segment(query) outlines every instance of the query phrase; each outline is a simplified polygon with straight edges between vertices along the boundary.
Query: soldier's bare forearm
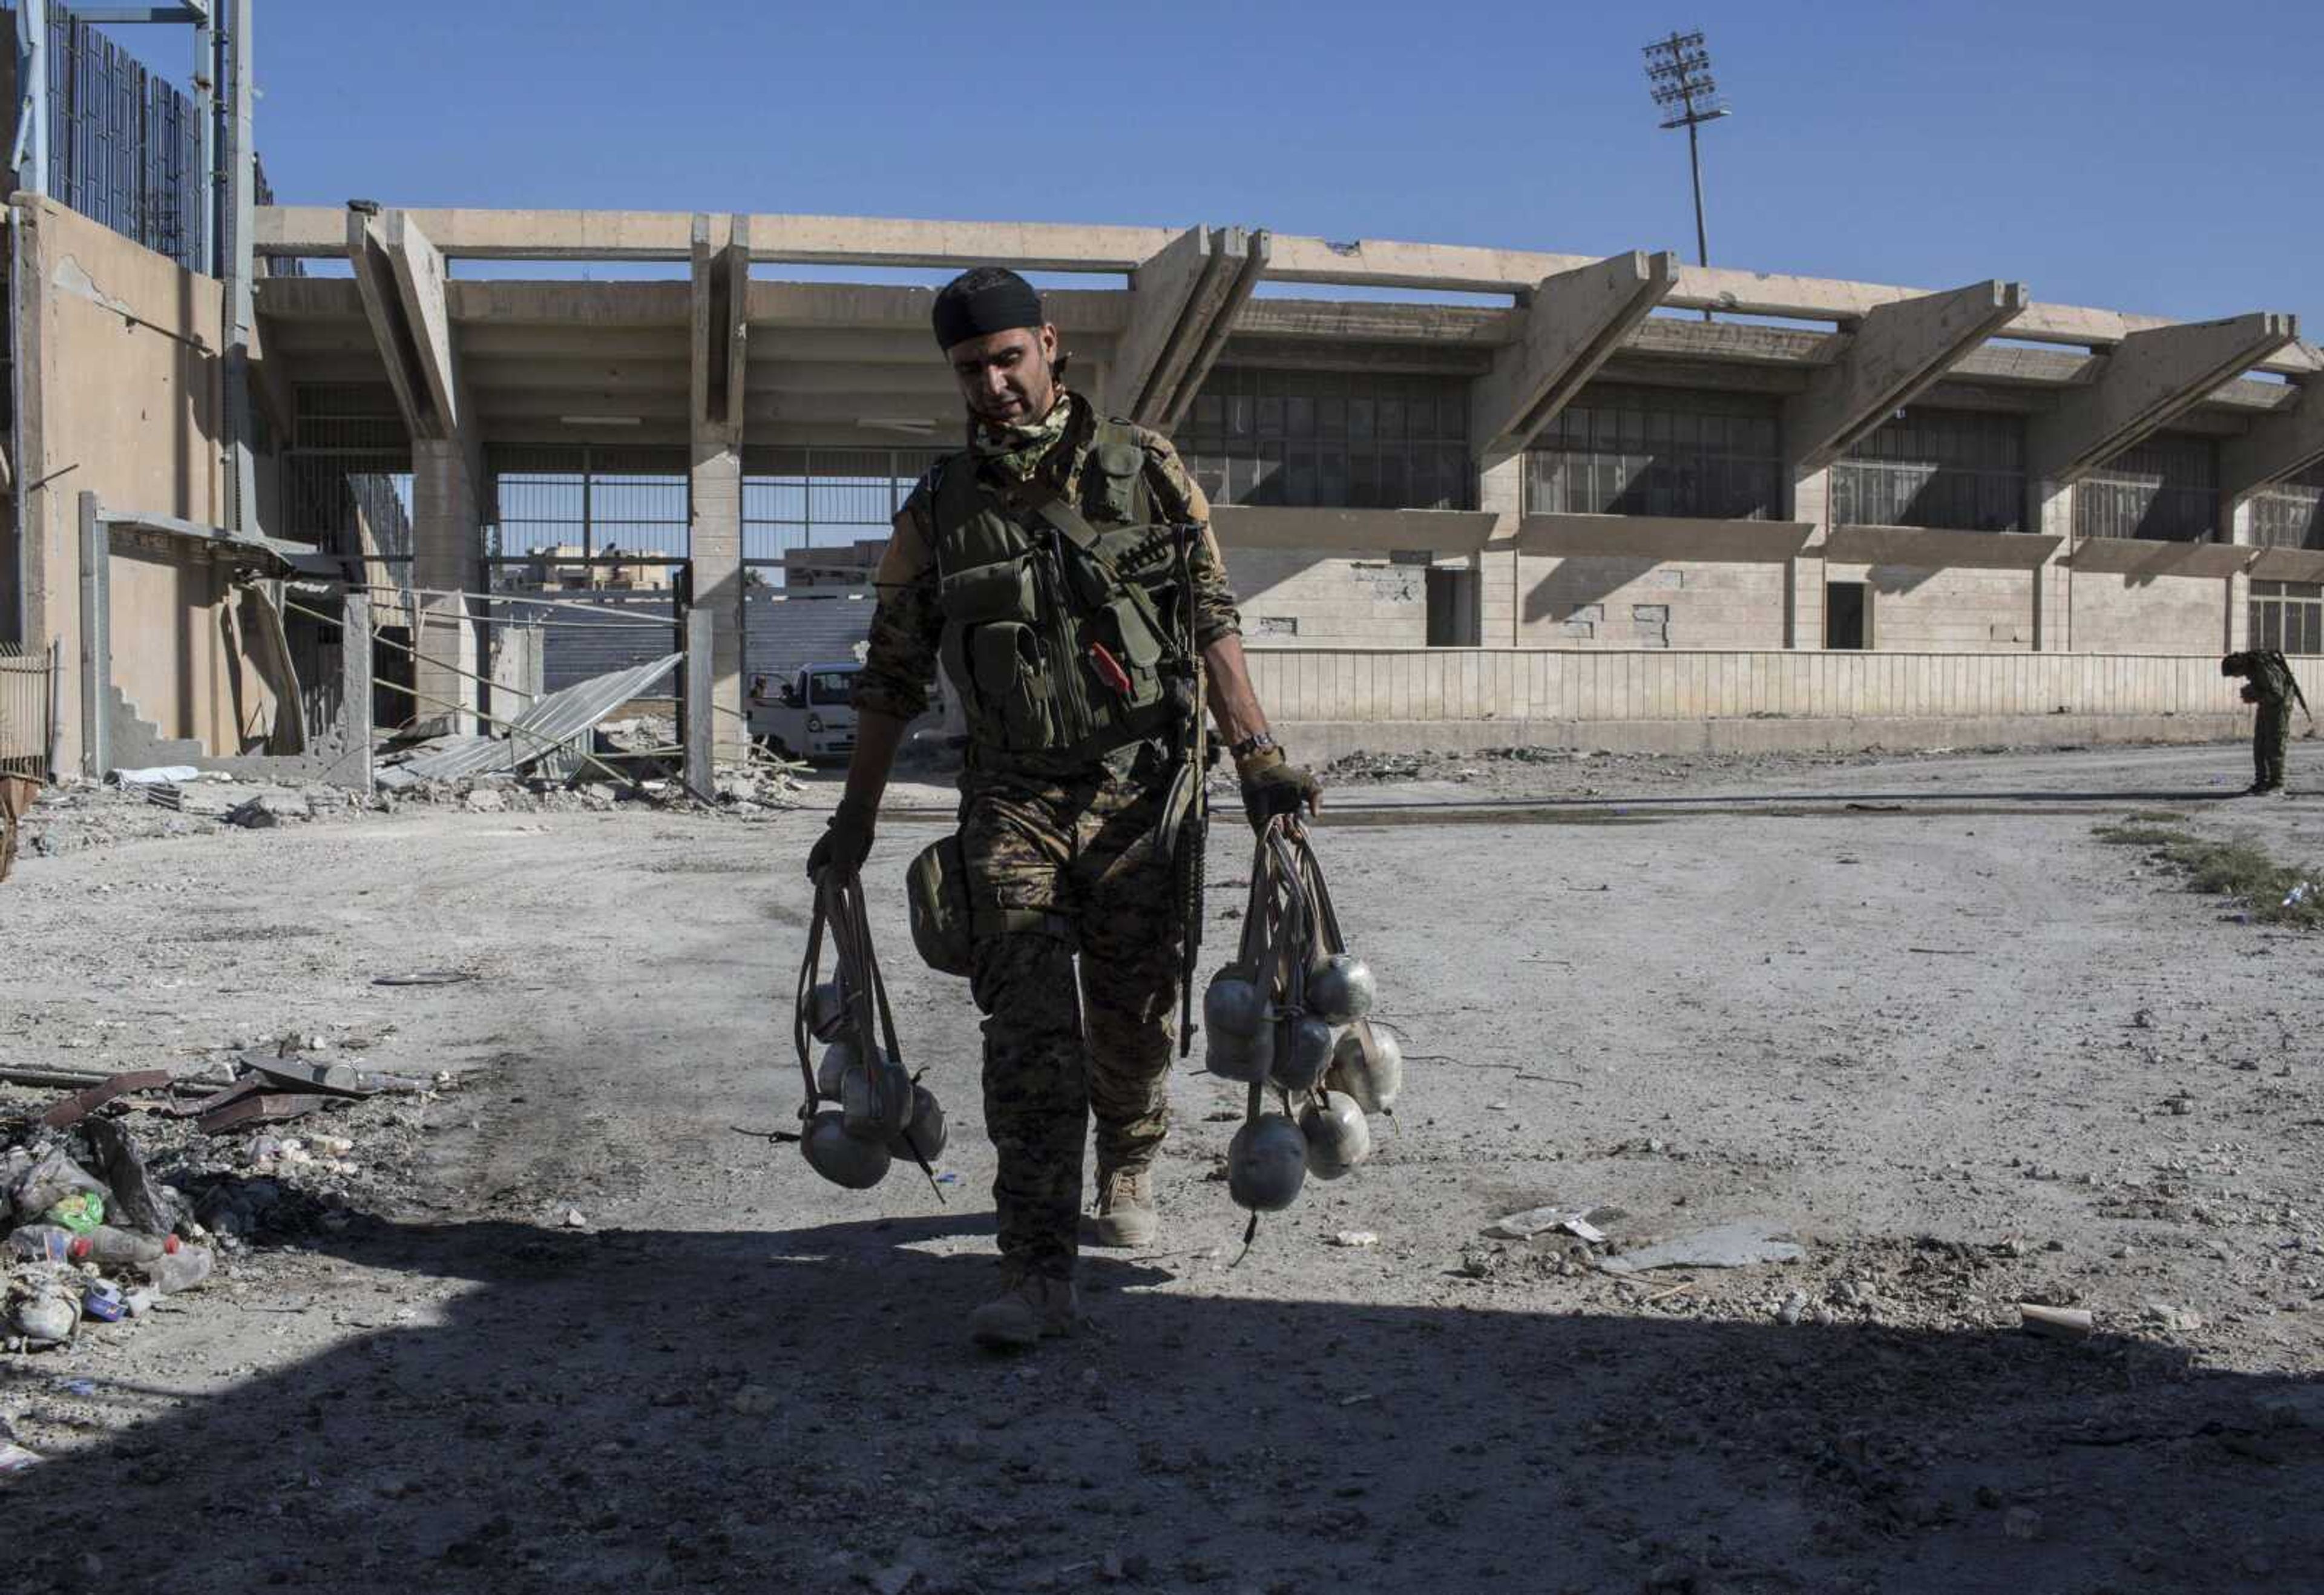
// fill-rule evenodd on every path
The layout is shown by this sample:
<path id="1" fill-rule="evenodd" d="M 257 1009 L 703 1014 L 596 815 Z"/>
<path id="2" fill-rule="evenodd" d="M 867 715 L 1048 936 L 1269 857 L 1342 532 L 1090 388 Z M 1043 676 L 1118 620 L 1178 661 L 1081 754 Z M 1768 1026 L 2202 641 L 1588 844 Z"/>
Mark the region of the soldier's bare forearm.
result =
<path id="1" fill-rule="evenodd" d="M 1240 638 L 1231 634 L 1221 637 L 1204 651 L 1207 701 L 1222 740 L 1228 747 L 1269 729 L 1266 715 L 1250 681 Z"/>
<path id="2" fill-rule="evenodd" d="M 856 742 L 849 762 L 843 801 L 876 810 L 890 777 L 908 722 L 889 714 L 858 708 Z"/>

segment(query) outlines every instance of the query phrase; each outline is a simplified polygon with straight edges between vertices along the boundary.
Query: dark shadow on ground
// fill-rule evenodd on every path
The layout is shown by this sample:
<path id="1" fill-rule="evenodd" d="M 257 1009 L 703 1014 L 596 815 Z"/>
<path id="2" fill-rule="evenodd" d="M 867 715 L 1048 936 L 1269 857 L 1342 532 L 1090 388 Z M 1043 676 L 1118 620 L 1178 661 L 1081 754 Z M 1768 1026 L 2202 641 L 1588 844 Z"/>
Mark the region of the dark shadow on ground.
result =
<path id="1" fill-rule="evenodd" d="M 365 1223 L 327 1245 L 362 1262 L 474 1283 L 437 1325 L 392 1328 L 145 1423 L 95 1456 L 51 1462 L 6 1486 L 9 1590 L 225 1591 L 272 1586 L 348 1591 L 667 1590 L 1003 1591 L 1120 1586 L 1138 1590 L 2011 1590 L 2306 1589 L 2324 1560 L 2324 1434 L 2311 1381 L 2187 1372 L 2167 1351 L 2124 1340 L 2059 1344 L 2021 1335 L 1362 1305 L 1352 1302 L 1244 1300 L 1151 1289 L 1176 1269 L 1217 1278 L 1215 1259 L 1084 1260 L 1091 1331 L 1010 1360 L 966 1346 L 959 1321 L 992 1281 L 989 1261 L 915 1249 L 927 1240 L 990 1229 L 988 1214 L 752 1232 L 574 1234 L 493 1221 L 435 1227 Z M 1264 1278 L 1267 1248 L 1313 1244 L 1282 1227 L 1244 1267 Z M 17 1359 L 12 1377 L 45 1382 L 39 1360 Z M 1351 1253 L 1351 1280 L 1383 1262 Z"/>

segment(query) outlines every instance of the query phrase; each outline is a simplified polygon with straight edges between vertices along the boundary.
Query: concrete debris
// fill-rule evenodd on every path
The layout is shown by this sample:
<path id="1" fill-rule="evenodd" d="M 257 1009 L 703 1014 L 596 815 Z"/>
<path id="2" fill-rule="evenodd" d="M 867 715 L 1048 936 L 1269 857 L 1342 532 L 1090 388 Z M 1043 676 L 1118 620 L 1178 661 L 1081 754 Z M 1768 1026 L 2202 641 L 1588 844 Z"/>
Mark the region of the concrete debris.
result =
<path id="1" fill-rule="evenodd" d="M 0 1478 L 23 1472 L 47 1460 L 35 1452 L 12 1442 L 0 1442 Z"/>
<path id="2" fill-rule="evenodd" d="M 1360 1249 L 1377 1246 L 1379 1239 L 1377 1233 L 1370 1231 L 1355 1230 L 1345 1230 L 1337 1232 L 1333 1239 L 1332 1244 L 1338 1247 L 1351 1249 Z"/>
<path id="3" fill-rule="evenodd" d="M 162 784 L 180 785 L 198 780 L 203 773 L 192 766 L 163 766 L 140 769 L 115 770 L 108 773 L 107 779 L 114 783 L 124 787 Z"/>
<path id="4" fill-rule="evenodd" d="M 1805 1260 L 1806 1249 L 1793 1238 L 1789 1226 L 1766 1219 L 1742 1219 L 1600 1260 L 1599 1267 L 1609 1274 L 1628 1275 L 1670 1268 L 1726 1268 Z"/>
<path id="5" fill-rule="evenodd" d="M 287 820 L 306 820 L 313 818 L 313 808 L 305 794 L 295 790 L 277 789 L 260 793 L 232 807 L 225 816 L 226 823 L 244 829 L 269 829 L 277 827 Z"/>

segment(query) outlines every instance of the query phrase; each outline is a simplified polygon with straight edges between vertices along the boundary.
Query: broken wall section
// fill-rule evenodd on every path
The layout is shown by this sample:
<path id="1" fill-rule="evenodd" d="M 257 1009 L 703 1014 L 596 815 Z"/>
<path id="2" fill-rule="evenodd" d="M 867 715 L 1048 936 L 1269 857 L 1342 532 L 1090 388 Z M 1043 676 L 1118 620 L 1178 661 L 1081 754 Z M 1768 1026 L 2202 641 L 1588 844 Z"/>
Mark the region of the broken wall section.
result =
<path id="1" fill-rule="evenodd" d="M 217 525 L 224 515 L 222 286 L 46 198 L 18 195 L 22 260 L 13 309 L 23 330 L 23 478 L 27 487 L 21 567 L 27 648 L 62 642 L 59 761 L 67 770 L 83 762 L 79 494 L 93 491 L 107 508 Z M 115 539 L 109 560 L 113 691 L 157 740 L 196 743 L 210 757 L 246 751 L 253 725 L 271 715 L 270 682 L 250 650 L 245 597 L 198 547 L 168 539 Z"/>

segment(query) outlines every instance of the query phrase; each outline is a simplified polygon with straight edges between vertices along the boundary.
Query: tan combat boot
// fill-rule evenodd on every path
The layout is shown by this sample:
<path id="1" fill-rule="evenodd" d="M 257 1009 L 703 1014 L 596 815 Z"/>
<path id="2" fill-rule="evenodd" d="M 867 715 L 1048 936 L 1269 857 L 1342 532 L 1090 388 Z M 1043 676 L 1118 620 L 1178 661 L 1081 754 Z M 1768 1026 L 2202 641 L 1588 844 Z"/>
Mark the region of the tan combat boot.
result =
<path id="1" fill-rule="evenodd" d="M 1149 1166 L 1115 1169 L 1102 1178 L 1099 1212 L 1095 1226 L 1095 1244 L 1102 1247 L 1133 1249 L 1150 1246 L 1158 1235 L 1158 1213 L 1154 1197 L 1152 1171 Z"/>
<path id="2" fill-rule="evenodd" d="M 1005 1264 L 1001 1293 L 973 1310 L 968 1320 L 973 1340 L 979 1345 L 996 1350 L 1020 1350 L 1035 1346 L 1042 1337 L 1071 1334 L 1078 1320 L 1078 1298 L 1072 1281 Z"/>

